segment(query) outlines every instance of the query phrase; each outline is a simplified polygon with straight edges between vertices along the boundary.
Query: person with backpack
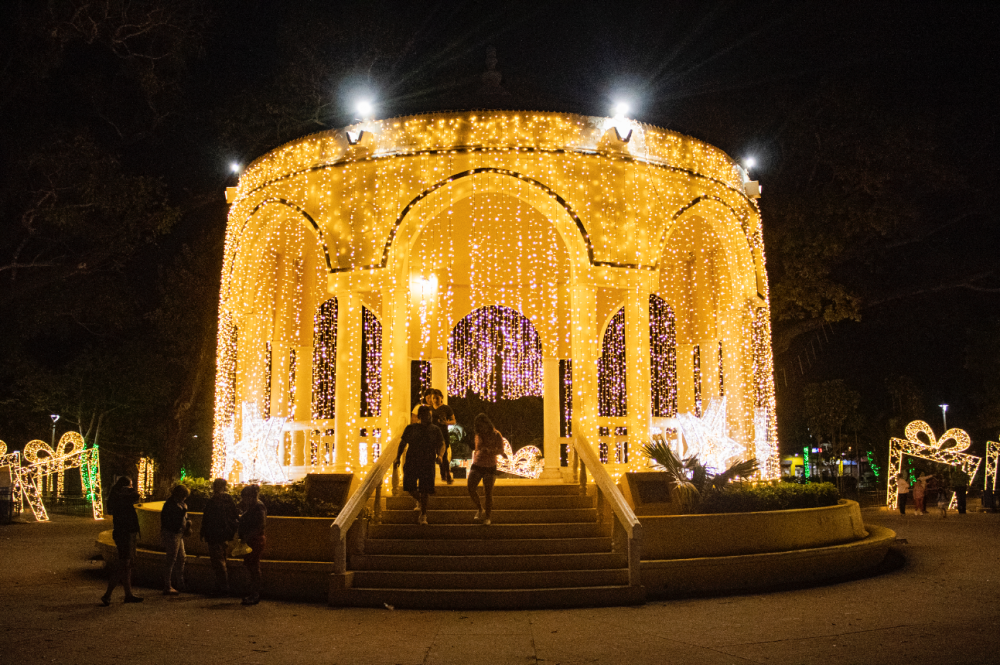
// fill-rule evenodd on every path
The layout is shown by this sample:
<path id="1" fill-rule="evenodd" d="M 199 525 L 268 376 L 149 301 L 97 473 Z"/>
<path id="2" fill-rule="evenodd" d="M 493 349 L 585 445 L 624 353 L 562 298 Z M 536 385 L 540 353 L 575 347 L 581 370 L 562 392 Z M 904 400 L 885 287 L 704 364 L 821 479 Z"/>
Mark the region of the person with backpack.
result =
<path id="1" fill-rule="evenodd" d="M 101 603 L 109 607 L 112 593 L 120 582 L 125 592 L 124 603 L 140 603 L 144 599 L 133 594 L 131 584 L 132 564 L 136 554 L 136 546 L 140 528 L 135 506 L 142 499 L 133 487 L 131 478 L 123 476 L 114 483 L 107 502 L 108 511 L 113 517 L 113 527 L 112 536 L 117 549 L 118 559 L 111 572 L 106 592 L 101 598 Z"/>
<path id="2" fill-rule="evenodd" d="M 218 477 L 213 483 L 213 494 L 204 509 L 200 532 L 200 538 L 208 544 L 209 556 L 216 580 L 215 589 L 210 595 L 217 597 L 227 596 L 229 592 L 227 561 L 228 542 L 236 536 L 239 520 L 239 511 L 233 498 L 227 491 L 227 480 Z"/>

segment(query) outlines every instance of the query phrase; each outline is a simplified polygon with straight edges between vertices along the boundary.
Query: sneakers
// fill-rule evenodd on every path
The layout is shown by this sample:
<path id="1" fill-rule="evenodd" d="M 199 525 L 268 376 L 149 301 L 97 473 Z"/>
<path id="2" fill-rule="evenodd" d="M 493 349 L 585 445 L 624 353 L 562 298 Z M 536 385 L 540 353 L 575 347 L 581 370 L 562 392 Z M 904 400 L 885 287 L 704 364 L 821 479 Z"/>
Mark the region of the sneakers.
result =
<path id="1" fill-rule="evenodd" d="M 111 605 L 111 599 L 109 595 L 105 595 L 100 598 L 102 605 L 106 607 Z"/>
<path id="2" fill-rule="evenodd" d="M 484 513 L 482 509 L 481 508 L 473 518 L 473 522 L 478 522 L 482 521 L 484 517 Z"/>
<path id="3" fill-rule="evenodd" d="M 163 595 L 168 596 L 172 596 L 179 595 L 180 592 L 176 589 L 172 588 L 168 588 L 163 591 Z"/>
<path id="4" fill-rule="evenodd" d="M 491 523 L 491 519 L 487 517 L 485 519 L 484 517 L 481 523 L 483 525 L 490 525 Z"/>
<path id="5" fill-rule="evenodd" d="M 418 518 L 418 524 L 421 525 L 428 525 L 427 515 L 420 515 Z"/>

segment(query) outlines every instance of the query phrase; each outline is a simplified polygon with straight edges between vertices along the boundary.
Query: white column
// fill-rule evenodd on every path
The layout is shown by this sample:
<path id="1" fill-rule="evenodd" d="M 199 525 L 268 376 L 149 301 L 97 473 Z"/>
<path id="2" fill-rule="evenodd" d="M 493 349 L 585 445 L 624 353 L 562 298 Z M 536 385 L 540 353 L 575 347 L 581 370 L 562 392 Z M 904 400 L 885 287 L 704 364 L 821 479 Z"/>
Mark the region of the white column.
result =
<path id="1" fill-rule="evenodd" d="M 447 358 L 430 358 L 431 372 L 431 387 L 441 391 L 447 402 L 448 390 Z"/>
<path id="2" fill-rule="evenodd" d="M 600 346 L 597 339 L 598 329 L 596 318 L 597 309 L 596 288 L 590 284 L 575 283 L 570 288 L 571 310 L 571 342 L 573 381 L 573 406 L 572 427 L 574 436 L 583 436 L 597 452 L 597 428 L 598 400 L 597 366 Z"/>
<path id="3" fill-rule="evenodd" d="M 543 362 L 543 415 L 544 469 L 542 478 L 559 478 L 561 474 L 560 469 L 560 406 L 559 399 L 560 385 L 559 366 L 560 362 L 558 358 L 545 358 Z"/>
<path id="4" fill-rule="evenodd" d="M 677 362 L 677 395 L 678 413 L 695 413 L 695 397 L 693 363 L 694 344 L 678 344 L 676 356 Z"/>
<path id="5" fill-rule="evenodd" d="M 397 436 L 403 427 L 410 422 L 409 414 L 410 386 L 410 361 L 408 353 L 408 321 L 409 289 L 407 261 L 403 260 L 399 265 L 395 280 L 382 289 L 383 352 L 382 357 L 383 370 L 382 374 L 383 390 L 382 413 L 389 431 L 383 431 L 382 440 L 387 443 L 391 436 Z"/>
<path id="6" fill-rule="evenodd" d="M 312 382 L 312 346 L 296 346 L 295 401 L 291 415 L 293 420 L 303 422 L 311 420 Z M 310 462 L 309 440 L 310 434 L 308 430 L 297 430 L 293 432 L 292 447 L 293 455 L 298 461 L 298 466 L 308 466 Z"/>
<path id="7" fill-rule="evenodd" d="M 336 294 L 338 307 L 337 336 L 335 432 L 334 466 L 336 472 L 355 472 L 359 466 L 359 453 L 358 448 L 361 389 L 362 321 L 362 303 L 360 295 L 355 291 L 343 290 Z"/>
<path id="8" fill-rule="evenodd" d="M 651 412 L 651 381 L 649 335 L 649 297 L 650 291 L 649 276 L 648 272 L 630 271 L 628 281 L 628 288 L 625 305 L 625 339 L 626 351 L 628 432 L 630 452 L 629 461 L 637 459 L 636 453 L 649 439 Z"/>

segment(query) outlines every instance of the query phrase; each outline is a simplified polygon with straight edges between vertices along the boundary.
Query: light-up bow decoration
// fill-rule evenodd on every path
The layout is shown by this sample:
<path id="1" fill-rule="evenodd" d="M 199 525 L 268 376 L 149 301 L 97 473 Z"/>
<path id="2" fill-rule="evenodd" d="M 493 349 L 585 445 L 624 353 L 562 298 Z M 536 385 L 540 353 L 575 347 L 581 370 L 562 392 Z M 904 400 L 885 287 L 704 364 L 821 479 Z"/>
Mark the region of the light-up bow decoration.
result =
<path id="1" fill-rule="evenodd" d="M 63 496 L 65 487 L 65 470 L 79 465 L 67 466 L 67 462 L 72 456 L 82 452 L 85 448 L 84 438 L 78 433 L 70 431 L 63 434 L 58 443 L 55 451 L 42 440 L 32 440 L 25 446 L 23 454 L 25 461 L 36 468 L 35 474 L 41 479 L 43 484 L 46 477 L 54 473 L 57 477 L 57 496 Z"/>
<path id="2" fill-rule="evenodd" d="M 84 493 L 91 504 L 94 519 L 103 519 L 103 500 L 100 476 L 98 446 L 86 449 L 83 437 L 77 432 L 66 432 L 61 438 L 54 451 L 49 444 L 39 440 L 30 441 L 24 448 L 23 455 L 16 453 L 0 455 L 0 464 L 9 465 L 16 480 L 15 493 L 16 500 L 27 499 L 37 520 L 45 522 L 48 518 L 43 502 L 40 487 L 43 480 L 54 474 L 58 476 L 58 488 L 60 495 L 64 488 L 64 471 L 76 468 L 80 469 Z"/>
<path id="3" fill-rule="evenodd" d="M 956 428 L 949 429 L 938 440 L 930 425 L 923 421 L 916 420 L 908 424 L 905 429 L 906 439 L 890 438 L 888 470 L 887 502 L 891 509 L 897 507 L 897 493 L 894 481 L 901 472 L 903 455 L 908 455 L 917 458 L 958 467 L 971 478 L 975 476 L 982 461 L 980 457 L 967 454 L 963 451 L 967 450 L 971 444 L 971 439 L 966 431 Z M 952 496 L 950 507 L 954 508 L 957 504 L 957 498 Z M 920 437 L 922 433 L 927 441 Z"/>
<path id="4" fill-rule="evenodd" d="M 48 521 L 47 513 L 42 500 L 42 496 L 31 474 L 26 472 L 21 466 L 21 453 L 16 451 L 7 454 L 7 444 L 0 440 L 0 467 L 9 467 L 12 481 L 12 499 L 19 507 L 23 499 L 27 500 L 37 521 Z"/>
<path id="5" fill-rule="evenodd" d="M 504 451 L 508 457 L 497 456 L 497 470 L 510 474 L 533 479 L 538 478 L 544 470 L 544 463 L 541 459 L 541 452 L 536 446 L 525 446 L 519 449 L 515 455 L 512 450 L 511 443 L 504 437 Z"/>
<path id="6" fill-rule="evenodd" d="M 986 448 L 986 467 L 984 477 L 984 488 L 995 492 L 996 488 L 998 471 L 998 458 L 1000 458 L 1000 443 L 988 440 Z"/>

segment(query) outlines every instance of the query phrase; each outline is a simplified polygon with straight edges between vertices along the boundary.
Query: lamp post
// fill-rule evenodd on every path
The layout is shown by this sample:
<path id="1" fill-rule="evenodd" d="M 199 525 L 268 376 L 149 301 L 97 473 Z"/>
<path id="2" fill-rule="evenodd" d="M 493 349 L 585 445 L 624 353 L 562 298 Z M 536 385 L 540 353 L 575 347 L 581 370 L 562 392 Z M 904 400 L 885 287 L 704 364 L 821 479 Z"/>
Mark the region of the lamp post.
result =
<path id="1" fill-rule="evenodd" d="M 948 403 L 939 405 L 942 410 L 943 424 L 944 430 L 946 433 L 947 429 L 947 419 L 946 415 L 948 407 Z"/>
<path id="2" fill-rule="evenodd" d="M 52 426 L 51 445 L 54 450 L 55 444 L 55 438 L 56 422 L 60 419 L 60 415 L 52 414 L 50 417 L 52 421 Z"/>

